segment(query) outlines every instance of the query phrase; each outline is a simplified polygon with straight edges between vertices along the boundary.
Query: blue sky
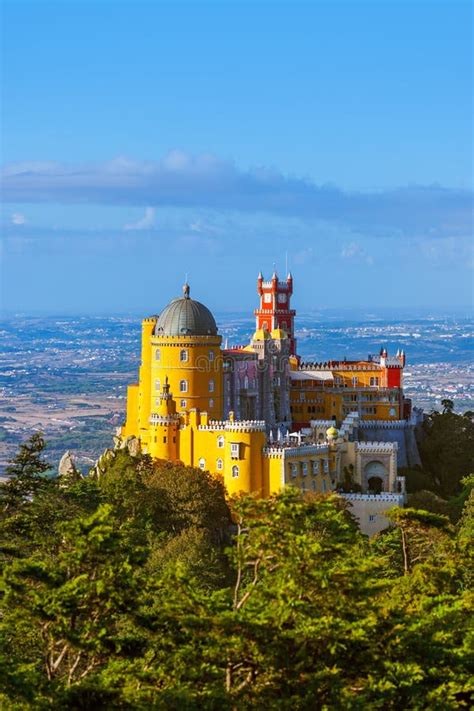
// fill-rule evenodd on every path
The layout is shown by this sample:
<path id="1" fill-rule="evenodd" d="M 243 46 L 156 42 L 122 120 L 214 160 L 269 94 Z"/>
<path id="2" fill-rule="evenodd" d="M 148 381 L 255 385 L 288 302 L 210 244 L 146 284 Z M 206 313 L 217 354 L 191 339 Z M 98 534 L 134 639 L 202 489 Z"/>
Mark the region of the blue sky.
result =
<path id="1" fill-rule="evenodd" d="M 284 268 L 286 251 L 295 279 L 295 305 L 301 309 L 352 306 L 466 308 L 472 299 L 472 13 L 469 3 L 450 2 L 211 2 L 26 2 L 3 2 L 2 34 L 2 162 L 4 166 L 1 251 L 2 307 L 5 311 L 154 312 L 180 291 L 185 272 L 189 273 L 193 295 L 217 310 L 248 310 L 255 304 L 255 274 Z"/>

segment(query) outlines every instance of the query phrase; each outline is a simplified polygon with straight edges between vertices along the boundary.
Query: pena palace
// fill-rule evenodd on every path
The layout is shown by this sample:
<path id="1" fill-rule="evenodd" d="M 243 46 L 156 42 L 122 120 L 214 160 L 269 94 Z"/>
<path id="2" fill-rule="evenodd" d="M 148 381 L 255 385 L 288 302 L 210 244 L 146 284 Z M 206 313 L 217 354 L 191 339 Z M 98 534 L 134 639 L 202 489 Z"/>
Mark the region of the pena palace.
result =
<path id="1" fill-rule="evenodd" d="M 184 284 L 182 297 L 173 299 L 158 315 L 145 318 L 142 323 L 141 363 L 138 382 L 128 386 L 126 422 L 120 430 L 121 442 L 136 438 L 142 451 L 156 458 L 201 468 L 223 479 L 228 493 L 253 492 L 266 497 L 289 485 L 298 487 L 302 493 L 322 494 L 337 491 L 350 500 L 363 531 L 372 534 L 386 525 L 383 510 L 404 502 L 404 478 L 397 475 L 397 466 L 417 463 L 418 454 L 414 437 L 414 418 L 409 401 L 403 396 L 404 351 L 390 357 L 386 349 L 366 360 L 332 360 L 324 362 L 301 362 L 295 336 L 295 310 L 290 307 L 294 283 L 291 273 L 281 281 L 275 271 L 268 281 L 259 273 L 257 281 L 258 306 L 255 310 L 255 331 L 248 345 L 224 347 L 214 317 L 207 307 L 190 297 L 190 285 Z"/>

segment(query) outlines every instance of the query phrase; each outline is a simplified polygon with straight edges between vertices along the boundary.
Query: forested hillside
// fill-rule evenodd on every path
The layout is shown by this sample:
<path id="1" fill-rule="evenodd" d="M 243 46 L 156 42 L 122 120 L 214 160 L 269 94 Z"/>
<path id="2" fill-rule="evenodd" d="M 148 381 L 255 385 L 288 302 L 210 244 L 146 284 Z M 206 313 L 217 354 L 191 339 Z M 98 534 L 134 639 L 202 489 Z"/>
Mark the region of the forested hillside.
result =
<path id="1" fill-rule="evenodd" d="M 413 508 L 392 510 L 393 528 L 368 541 L 358 531 L 344 501 L 335 495 L 302 499 L 292 490 L 268 500 L 245 497 L 227 502 L 222 484 L 205 472 L 119 451 L 108 454 L 103 474 L 84 478 L 77 472 L 60 478 L 47 478 L 42 435 L 35 435 L 20 451 L 10 467 L 11 480 L 1 487 L 0 549 L 2 570 L 0 634 L 0 708 L 14 709 L 454 709 L 471 707 L 472 611 L 474 504 L 471 479 L 464 479 L 454 493 L 465 504 L 461 515 L 446 516 Z"/>

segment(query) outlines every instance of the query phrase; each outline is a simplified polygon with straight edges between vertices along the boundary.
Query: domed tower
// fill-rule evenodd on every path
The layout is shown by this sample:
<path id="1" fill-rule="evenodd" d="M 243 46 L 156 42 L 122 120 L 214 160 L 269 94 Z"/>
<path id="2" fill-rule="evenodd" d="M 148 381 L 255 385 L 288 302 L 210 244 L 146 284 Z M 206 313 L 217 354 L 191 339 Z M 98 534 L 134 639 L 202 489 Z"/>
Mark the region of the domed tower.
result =
<path id="1" fill-rule="evenodd" d="M 172 300 L 159 315 L 144 319 L 142 323 L 142 354 L 138 384 L 129 386 L 127 396 L 127 419 L 122 431 L 122 436 L 134 435 L 139 436 L 146 451 L 153 453 L 154 434 L 150 430 L 151 422 L 158 422 L 166 403 L 167 413 L 170 407 L 170 397 L 174 402 L 175 409 L 171 414 L 184 412 L 195 409 L 208 413 L 210 419 L 222 419 L 223 409 L 223 385 L 221 347 L 222 338 L 218 334 L 216 322 L 208 308 L 199 302 L 190 298 L 190 287 L 185 283 L 182 297 Z M 166 382 L 166 393 L 162 390 Z"/>
<path id="2" fill-rule="evenodd" d="M 172 300 L 159 315 L 151 339 L 151 373 L 153 397 L 159 396 L 163 382 L 167 378 L 176 403 L 178 412 L 196 409 L 207 412 L 212 419 L 221 419 L 223 406 L 222 399 L 222 361 L 220 348 L 222 339 L 218 334 L 216 322 L 208 308 L 201 303 L 190 298 L 190 287 L 185 283 L 182 297 Z"/>

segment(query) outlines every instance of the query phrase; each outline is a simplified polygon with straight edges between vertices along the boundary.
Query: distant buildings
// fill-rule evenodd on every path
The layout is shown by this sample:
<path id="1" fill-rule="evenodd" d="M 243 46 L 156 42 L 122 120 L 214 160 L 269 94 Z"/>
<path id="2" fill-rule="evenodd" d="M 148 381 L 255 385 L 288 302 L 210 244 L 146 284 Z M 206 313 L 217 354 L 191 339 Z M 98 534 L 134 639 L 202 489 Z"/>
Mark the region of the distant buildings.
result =
<path id="1" fill-rule="evenodd" d="M 374 532 L 386 526 L 382 511 L 404 499 L 404 480 L 397 476 L 397 458 L 406 458 L 410 445 L 410 402 L 403 397 L 404 352 L 390 358 L 385 349 L 366 361 L 329 361 L 322 363 L 300 363 L 294 333 L 295 311 L 289 307 L 294 285 L 291 273 L 281 282 L 275 272 L 267 282 L 260 273 L 256 284 L 261 303 L 255 311 L 256 330 L 249 344 L 235 348 L 223 347 L 213 315 L 203 304 L 190 298 L 190 285 L 183 286 L 183 296 L 170 302 L 159 315 L 144 319 L 142 323 L 142 349 L 138 383 L 128 386 L 126 422 L 121 429 L 122 438 L 137 437 L 143 451 L 156 458 L 183 462 L 222 477 L 229 493 L 252 492 L 267 496 L 291 484 L 304 492 L 324 493 L 342 489 L 351 501 L 365 531 Z"/>

